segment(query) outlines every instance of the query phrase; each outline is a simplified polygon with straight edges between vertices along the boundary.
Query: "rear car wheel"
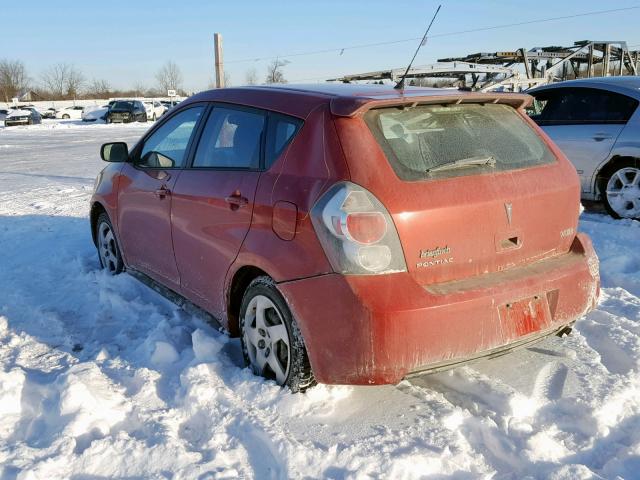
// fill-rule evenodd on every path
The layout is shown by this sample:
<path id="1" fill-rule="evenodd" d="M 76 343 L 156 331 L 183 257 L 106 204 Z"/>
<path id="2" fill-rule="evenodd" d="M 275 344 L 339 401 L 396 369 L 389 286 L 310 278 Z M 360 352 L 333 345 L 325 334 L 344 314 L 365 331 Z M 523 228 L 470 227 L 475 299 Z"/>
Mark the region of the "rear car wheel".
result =
<path id="1" fill-rule="evenodd" d="M 96 224 L 96 245 L 101 267 L 107 270 L 110 274 L 115 275 L 121 273 L 124 269 L 124 265 L 113 227 L 106 213 L 101 213 L 98 217 Z"/>
<path id="2" fill-rule="evenodd" d="M 68 114 L 64 114 L 62 117 L 62 119 L 70 119 L 70 116 Z"/>
<path id="3" fill-rule="evenodd" d="M 271 279 L 267 277 L 259 277 L 251 282 L 243 297 L 240 312 L 240 323 L 242 350 L 246 364 L 251 367 L 255 374 L 276 381 L 279 385 L 288 387 L 294 392 L 301 392 L 316 384 L 301 333 L 284 299 Z"/>
<path id="4" fill-rule="evenodd" d="M 602 197 L 605 208 L 610 215 L 615 218 L 625 218 L 640 219 L 640 164 L 632 160 L 627 162 L 622 163 L 612 170 L 611 174 L 603 178 L 601 186 Z"/>

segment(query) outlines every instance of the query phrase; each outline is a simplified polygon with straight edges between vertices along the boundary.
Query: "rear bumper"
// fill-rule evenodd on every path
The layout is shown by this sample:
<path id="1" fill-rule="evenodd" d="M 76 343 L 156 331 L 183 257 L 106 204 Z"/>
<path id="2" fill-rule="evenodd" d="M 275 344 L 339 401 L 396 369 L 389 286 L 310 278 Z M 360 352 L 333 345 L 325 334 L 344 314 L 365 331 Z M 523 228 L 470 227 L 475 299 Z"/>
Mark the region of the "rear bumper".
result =
<path id="1" fill-rule="evenodd" d="M 130 116 L 131 117 L 114 116 L 110 116 L 106 118 L 111 122 L 109 123 L 130 123 L 134 121 L 134 117 Z"/>
<path id="2" fill-rule="evenodd" d="M 301 328 L 315 375 L 319 382 L 334 384 L 392 384 L 415 372 L 440 370 L 479 357 L 496 355 L 556 333 L 595 307 L 599 293 L 598 260 L 588 237 L 579 233 L 569 253 L 523 267 L 467 280 L 423 287 L 407 273 L 373 276 L 347 276 L 332 274 L 278 284 Z"/>
<path id="3" fill-rule="evenodd" d="M 29 124 L 29 120 L 28 119 L 26 120 L 4 120 L 5 126 L 10 126 L 27 125 Z"/>

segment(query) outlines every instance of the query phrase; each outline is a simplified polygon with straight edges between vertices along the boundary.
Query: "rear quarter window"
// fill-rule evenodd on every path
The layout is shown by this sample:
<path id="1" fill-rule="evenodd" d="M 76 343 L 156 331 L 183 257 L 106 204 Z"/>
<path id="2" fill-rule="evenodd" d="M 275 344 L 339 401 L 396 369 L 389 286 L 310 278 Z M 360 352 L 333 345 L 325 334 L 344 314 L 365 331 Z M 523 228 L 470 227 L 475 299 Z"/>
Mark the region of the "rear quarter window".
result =
<path id="1" fill-rule="evenodd" d="M 553 162 L 555 158 L 545 143 L 512 106 L 495 104 L 461 104 L 457 105 L 421 105 L 411 108 L 398 107 L 375 109 L 365 113 L 365 120 L 399 178 L 408 181 L 467 175 L 532 167 Z"/>
<path id="2" fill-rule="evenodd" d="M 268 126 L 265 149 L 265 168 L 268 169 L 277 159 L 291 142 L 301 127 L 303 122 L 296 118 L 271 112 L 269 112 Z"/>

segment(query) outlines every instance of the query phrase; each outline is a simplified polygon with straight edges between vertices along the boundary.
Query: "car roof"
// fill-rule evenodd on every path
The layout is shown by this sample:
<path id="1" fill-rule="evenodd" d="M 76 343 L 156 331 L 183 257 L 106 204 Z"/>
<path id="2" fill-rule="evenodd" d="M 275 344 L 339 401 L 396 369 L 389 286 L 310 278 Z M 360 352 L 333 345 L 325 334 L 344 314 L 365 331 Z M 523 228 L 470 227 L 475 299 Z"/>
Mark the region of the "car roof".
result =
<path id="1" fill-rule="evenodd" d="M 321 104 L 329 104 L 333 114 L 340 116 L 353 116 L 375 106 L 395 105 L 406 103 L 418 103 L 442 100 L 446 103 L 458 103 L 462 101 L 485 101 L 495 103 L 509 103 L 518 108 L 529 103 L 530 98 L 526 95 L 499 93 L 486 94 L 473 92 L 464 92 L 457 89 L 410 87 L 395 90 L 392 85 L 363 84 L 326 83 L 324 84 L 287 84 L 239 87 L 210 90 L 199 93 L 181 103 L 181 106 L 201 101 L 209 101 L 226 102 L 270 110 L 304 118 Z"/>
<path id="2" fill-rule="evenodd" d="M 570 80 L 542 86 L 527 91 L 527 93 L 533 94 L 544 91 L 551 90 L 558 88 L 574 87 L 585 88 L 593 88 L 607 90 L 627 95 L 640 100 L 640 76 L 620 76 L 616 77 L 596 77 L 581 79 Z"/>

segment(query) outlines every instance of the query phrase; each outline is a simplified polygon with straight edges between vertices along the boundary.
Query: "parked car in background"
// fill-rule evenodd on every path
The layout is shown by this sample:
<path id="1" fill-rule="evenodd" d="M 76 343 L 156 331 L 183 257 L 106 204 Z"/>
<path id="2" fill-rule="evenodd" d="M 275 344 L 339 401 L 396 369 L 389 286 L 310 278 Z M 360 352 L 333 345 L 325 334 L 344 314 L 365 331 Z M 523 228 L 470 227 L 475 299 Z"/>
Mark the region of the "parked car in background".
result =
<path id="1" fill-rule="evenodd" d="M 70 107 L 65 107 L 57 111 L 54 118 L 61 119 L 81 119 L 82 112 L 84 107 L 80 106 L 68 106 Z"/>
<path id="2" fill-rule="evenodd" d="M 156 100 L 150 101 L 143 101 L 147 115 L 148 120 L 152 120 L 155 121 L 163 115 L 167 110 L 160 102 Z"/>
<path id="3" fill-rule="evenodd" d="M 517 94 L 485 94 L 418 88 L 398 91 L 388 86 L 350 85 L 294 86 L 210 90 L 187 99 L 157 122 L 130 151 L 123 142 L 103 144 L 100 156 L 109 163 L 97 178 L 90 214 L 91 229 L 101 264 L 108 272 L 138 271 L 212 313 L 233 335 L 239 335 L 245 360 L 255 372 L 297 391 L 319 382 L 334 384 L 393 384 L 416 372 L 433 371 L 530 344 L 548 335 L 568 333 L 574 321 L 596 306 L 599 289 L 598 261 L 588 236 L 577 232 L 580 203 L 578 178 L 572 165 L 523 112 L 531 97 Z"/>
<path id="4" fill-rule="evenodd" d="M 97 106 L 85 107 L 82 113 L 81 117 L 84 122 L 94 122 L 98 120 L 105 121 L 109 110 L 109 105 L 104 105 L 102 106 Z"/>
<path id="5" fill-rule="evenodd" d="M 106 119 L 107 123 L 126 123 L 138 121 L 141 122 L 146 122 L 148 118 L 146 109 L 145 108 L 141 101 L 133 100 L 119 100 L 111 104 Z"/>
<path id="6" fill-rule="evenodd" d="M 54 108 L 49 108 L 41 112 L 42 119 L 43 118 L 48 119 L 54 119 L 56 114 L 56 109 Z"/>
<path id="7" fill-rule="evenodd" d="M 527 91 L 536 98 L 530 115 L 564 152 L 576 168 L 581 180 L 582 199 L 602 201 L 609 214 L 616 218 L 640 218 L 640 108 L 640 77 L 624 76 L 574 80 L 547 85 Z"/>
<path id="8" fill-rule="evenodd" d="M 4 120 L 5 126 L 29 125 L 36 124 L 41 124 L 42 118 L 38 110 L 30 106 L 25 106 L 23 107 L 17 107 L 10 110 Z"/>
<path id="9" fill-rule="evenodd" d="M 170 101 L 162 100 L 161 103 L 165 108 L 167 111 L 173 108 L 179 104 L 179 101 L 175 100 L 176 101 Z"/>

